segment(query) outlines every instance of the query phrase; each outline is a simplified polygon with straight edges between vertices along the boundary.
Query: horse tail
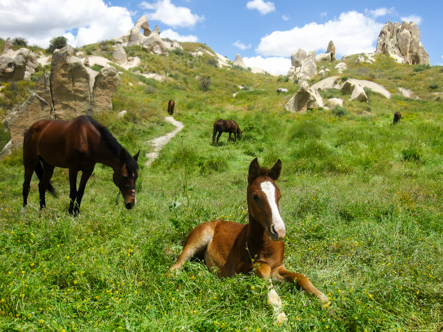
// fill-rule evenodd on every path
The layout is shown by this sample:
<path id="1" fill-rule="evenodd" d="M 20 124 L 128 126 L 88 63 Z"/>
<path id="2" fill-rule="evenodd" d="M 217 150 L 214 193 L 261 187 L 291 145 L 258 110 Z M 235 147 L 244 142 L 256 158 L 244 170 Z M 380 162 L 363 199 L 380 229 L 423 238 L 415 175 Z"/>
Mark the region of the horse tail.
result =
<path id="1" fill-rule="evenodd" d="M 41 180 L 43 173 L 43 168 L 41 160 L 39 158 L 39 160 L 35 169 L 36 170 L 34 170 L 39 179 L 40 180 Z M 50 180 L 47 185 L 47 191 L 54 197 L 58 197 L 58 194 L 56 190 L 53 186 Z"/>

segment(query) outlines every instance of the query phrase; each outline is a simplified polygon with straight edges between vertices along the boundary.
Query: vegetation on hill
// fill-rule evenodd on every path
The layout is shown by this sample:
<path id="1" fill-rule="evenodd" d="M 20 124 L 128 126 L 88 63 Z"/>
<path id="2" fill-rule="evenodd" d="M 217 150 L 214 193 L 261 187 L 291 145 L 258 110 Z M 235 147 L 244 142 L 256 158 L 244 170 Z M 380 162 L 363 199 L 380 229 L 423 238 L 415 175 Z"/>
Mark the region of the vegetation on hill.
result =
<path id="1" fill-rule="evenodd" d="M 2 330 L 97 331 L 408 331 L 414 330 L 437 331 L 442 328 L 443 234 L 443 194 L 441 184 L 443 172 L 443 105 L 440 97 L 443 85 L 442 67 L 400 65 L 385 56 L 378 56 L 375 64 L 355 65 L 353 56 L 346 60 L 349 69 L 342 74 L 336 72 L 334 63 L 324 65 L 332 70 L 329 75 L 370 80 L 383 85 L 394 94 L 390 100 L 371 92 L 367 103 L 352 101 L 338 91 L 322 91 L 323 97 L 339 97 L 345 99 L 341 112 L 317 109 L 301 114 L 285 112 L 284 106 L 299 86 L 282 77 L 253 74 L 237 67 L 220 69 L 214 66 L 210 56 L 196 58 L 188 53 L 206 45 L 186 43 L 183 51 L 170 52 L 168 57 L 145 54 L 139 46 L 128 49 L 130 55 L 141 57 L 141 66 L 121 73 L 122 81 L 113 98 L 113 111 L 96 116 L 132 154 L 141 149 L 139 178 L 137 182 L 137 205 L 130 212 L 114 202 L 118 190 L 112 182 L 112 170 L 98 164 L 87 186 L 80 216 L 67 215 L 69 188 L 67 169 L 56 169 L 52 182 L 59 192 L 58 200 L 47 195 L 47 209 L 39 212 L 37 178 L 32 181 L 27 212 L 21 213 L 23 170 L 20 150 L 1 160 L 0 186 L 0 326 Z M 275 284 L 289 321 L 278 326 L 266 301 L 267 283 L 257 277 L 239 275 L 229 279 L 219 279 L 200 262 L 189 262 L 178 275 L 170 276 L 168 270 L 179 256 L 186 233 L 202 222 L 218 218 L 247 223 L 246 187 L 248 165 L 255 156 L 264 166 L 272 166 L 278 158 L 283 162 L 282 176 L 277 182 L 282 193 L 280 210 L 287 227 L 285 264 L 287 268 L 307 275 L 317 287 L 331 298 L 331 307 L 322 310 L 315 300 L 287 284 Z M 161 152 L 159 159 L 147 169 L 145 154 L 151 149 L 146 141 L 172 130 L 163 120 L 169 98 L 176 101 L 174 117 L 186 126 Z M 235 144 L 227 142 L 227 134 L 222 135 L 219 148 L 212 145 L 212 122 L 221 118 L 237 120 L 243 132 L 243 139 Z M 109 58 L 111 51 L 101 43 L 82 48 Z M 9 96 L 9 84 L 2 92 L 2 103 L 15 104 L 22 92 Z M 419 100 L 408 99 L 398 92 L 398 86 L 410 89 L 420 96 Z M 212 84 L 204 93 L 198 81 L 201 76 L 210 77 Z M 161 82 L 141 75 L 155 72 L 168 78 Z M 400 124 L 392 125 L 393 113 L 402 112 Z M 277 95 L 277 87 L 287 88 L 290 93 Z M 116 116 L 123 109 L 129 113 L 121 120 Z"/>

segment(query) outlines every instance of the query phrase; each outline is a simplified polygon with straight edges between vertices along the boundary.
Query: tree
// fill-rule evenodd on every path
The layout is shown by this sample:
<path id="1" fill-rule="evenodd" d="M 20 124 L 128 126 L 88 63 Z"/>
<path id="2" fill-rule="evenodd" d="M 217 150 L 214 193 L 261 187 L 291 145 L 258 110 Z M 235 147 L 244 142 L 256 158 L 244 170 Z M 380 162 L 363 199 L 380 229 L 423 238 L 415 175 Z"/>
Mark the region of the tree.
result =
<path id="1" fill-rule="evenodd" d="M 25 38 L 19 37 L 15 37 L 17 38 L 13 38 L 12 43 L 13 45 L 17 46 L 26 47 L 27 45 L 27 40 Z"/>
<path id="2" fill-rule="evenodd" d="M 200 84 L 203 91 L 204 92 L 206 92 L 209 88 L 212 83 L 212 82 L 209 76 L 201 76 L 200 79 Z"/>
<path id="3" fill-rule="evenodd" d="M 57 49 L 60 49 L 66 46 L 67 46 L 67 38 L 63 36 L 58 36 L 60 37 L 55 37 L 51 39 L 50 44 L 47 50 L 47 52 L 52 53 Z"/>

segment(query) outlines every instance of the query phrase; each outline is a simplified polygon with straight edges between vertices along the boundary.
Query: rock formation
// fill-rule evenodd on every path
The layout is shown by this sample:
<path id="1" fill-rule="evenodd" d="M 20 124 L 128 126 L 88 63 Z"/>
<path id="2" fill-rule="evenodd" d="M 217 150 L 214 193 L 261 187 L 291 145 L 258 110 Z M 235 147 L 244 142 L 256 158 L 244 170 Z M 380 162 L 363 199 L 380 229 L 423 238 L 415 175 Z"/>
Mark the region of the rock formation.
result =
<path id="1" fill-rule="evenodd" d="M 382 29 L 379 35 L 377 43 L 376 54 L 385 54 L 390 56 L 398 62 L 414 65 L 415 64 L 430 64 L 429 57 L 424 47 L 420 41 L 420 31 L 417 25 L 413 22 L 408 23 L 404 21 L 402 24 L 395 22 L 396 23 L 387 22 Z"/>
<path id="2" fill-rule="evenodd" d="M 291 58 L 291 62 L 292 66 L 288 72 L 288 76 L 290 80 L 295 79 L 300 81 L 304 81 L 314 77 L 317 72 L 317 67 L 315 63 L 315 50 L 308 53 L 302 49 L 298 49 L 292 53 Z"/>
<path id="3" fill-rule="evenodd" d="M 331 62 L 336 61 L 335 48 L 333 41 L 330 41 L 327 48 L 327 52 L 325 53 L 317 54 L 319 55 L 315 56 L 315 61 L 318 62 Z"/>
<path id="4" fill-rule="evenodd" d="M 327 53 L 330 53 L 331 54 L 331 58 L 332 60 L 330 61 L 334 61 L 338 60 L 336 58 L 336 51 L 335 46 L 332 40 L 331 40 L 328 45 L 327 50 L 326 54 Z"/>
<path id="5" fill-rule="evenodd" d="M 40 65 L 37 61 L 36 56 L 33 52 L 28 49 L 24 48 L 20 48 L 19 50 L 15 51 L 5 45 L 2 56 L 0 54 L 0 81 L 9 82 L 17 81 L 25 79 L 30 79 L 32 74 L 37 71 Z"/>
<path id="6" fill-rule="evenodd" d="M 4 54 L 11 50 L 12 50 L 13 46 L 13 44 L 11 38 L 7 38 L 7 40 L 5 42 L 4 47 L 1 54 Z"/>
<path id="7" fill-rule="evenodd" d="M 163 55 L 167 55 L 169 50 L 172 50 L 177 48 L 184 49 L 179 42 L 173 41 L 165 41 L 160 38 L 160 30 L 157 25 L 153 31 L 150 29 L 147 17 L 144 14 L 135 24 L 133 28 L 127 32 L 127 34 L 121 37 L 113 39 L 114 42 L 123 44 L 121 46 L 134 46 L 138 45 L 142 46 L 145 51 L 156 54 Z M 140 31 L 143 30 L 143 33 Z"/>
<path id="8" fill-rule="evenodd" d="M 121 43 L 118 43 L 114 45 L 113 53 L 112 56 L 115 61 L 120 65 L 122 65 L 126 63 L 127 61 L 126 52 L 123 47 Z"/>
<path id="9" fill-rule="evenodd" d="M 237 55 L 233 63 L 233 65 L 239 66 L 245 69 L 247 68 L 247 67 L 243 61 L 243 60 L 240 54 L 237 54 Z"/>
<path id="10" fill-rule="evenodd" d="M 305 112 L 309 109 L 323 107 L 323 102 L 318 90 L 313 89 L 309 87 L 308 83 L 305 80 L 300 86 L 297 92 L 288 102 L 285 107 L 287 111 L 296 112 Z"/>
<path id="11" fill-rule="evenodd" d="M 111 108 L 112 96 L 120 82 L 120 78 L 115 68 L 111 66 L 103 68 L 100 72 L 96 72 L 89 68 L 85 67 L 80 59 L 74 56 L 74 49 L 69 46 L 54 52 L 52 62 L 50 75 L 44 73 L 36 84 L 35 90 L 25 102 L 12 112 L 6 120 L 11 136 L 13 146 L 18 146 L 22 144 L 23 134 L 30 125 L 41 119 L 54 119 L 69 120 L 81 115 L 105 111 Z"/>

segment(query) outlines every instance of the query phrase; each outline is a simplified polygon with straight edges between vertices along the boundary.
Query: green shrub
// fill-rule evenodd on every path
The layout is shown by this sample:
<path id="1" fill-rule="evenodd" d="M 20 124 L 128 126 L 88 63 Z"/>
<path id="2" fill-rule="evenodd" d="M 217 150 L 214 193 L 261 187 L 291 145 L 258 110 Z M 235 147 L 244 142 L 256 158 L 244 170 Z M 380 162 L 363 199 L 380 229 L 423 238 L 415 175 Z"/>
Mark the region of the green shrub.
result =
<path id="1" fill-rule="evenodd" d="M 348 115 L 349 115 L 349 110 L 348 112 L 347 108 L 340 106 L 336 106 L 333 110 L 332 112 L 335 116 L 340 117 L 344 117 Z"/>
<path id="2" fill-rule="evenodd" d="M 439 88 L 439 84 L 435 82 L 434 82 L 430 84 L 429 87 L 431 90 L 434 90 Z"/>
<path id="3" fill-rule="evenodd" d="M 415 65 L 413 69 L 414 72 L 420 72 L 431 68 L 431 66 L 429 65 L 422 64 L 418 65 Z"/>
<path id="4" fill-rule="evenodd" d="M 67 38 L 63 36 L 58 36 L 60 37 L 55 37 L 51 39 L 50 44 L 47 50 L 48 53 L 52 53 L 57 49 L 61 49 L 66 46 L 68 45 L 67 42 Z"/>
<path id="5" fill-rule="evenodd" d="M 408 147 L 408 148 L 402 150 L 402 159 L 405 161 L 419 161 L 420 159 L 420 154 L 418 150 L 416 148 L 412 147 Z"/>
<path id="6" fill-rule="evenodd" d="M 13 45 L 22 47 L 26 47 L 27 45 L 27 40 L 25 38 L 17 37 L 12 40 Z"/>
<path id="7" fill-rule="evenodd" d="M 201 174 L 209 174 L 215 172 L 219 172 L 224 171 L 228 169 L 228 164 L 226 159 L 224 158 L 217 157 L 208 160 L 201 166 L 200 171 Z"/>

